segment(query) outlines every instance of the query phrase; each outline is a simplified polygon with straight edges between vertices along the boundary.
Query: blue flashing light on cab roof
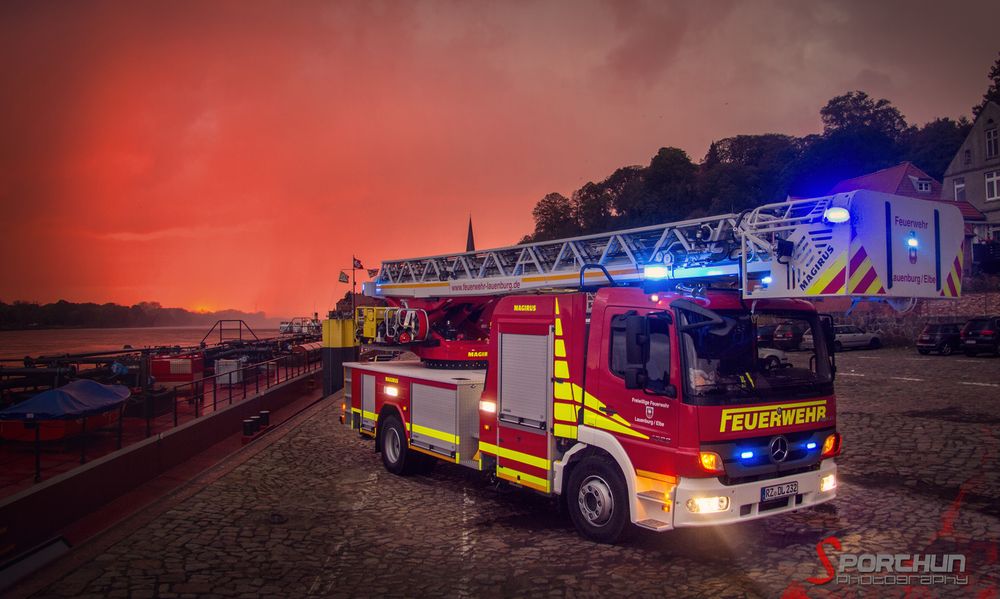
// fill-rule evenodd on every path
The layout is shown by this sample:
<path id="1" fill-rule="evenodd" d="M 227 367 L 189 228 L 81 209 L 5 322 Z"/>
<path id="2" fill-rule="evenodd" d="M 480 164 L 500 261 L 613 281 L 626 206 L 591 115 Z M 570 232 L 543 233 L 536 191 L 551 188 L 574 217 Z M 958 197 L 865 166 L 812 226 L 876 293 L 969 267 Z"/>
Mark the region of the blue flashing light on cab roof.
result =
<path id="1" fill-rule="evenodd" d="M 668 278 L 670 274 L 669 270 L 666 266 L 658 265 L 645 265 L 643 270 L 644 278 L 648 280 L 664 279 Z"/>
<path id="2" fill-rule="evenodd" d="M 823 218 L 826 221 L 833 224 L 846 222 L 850 220 L 850 213 L 846 208 L 840 207 L 830 207 L 825 210 Z"/>

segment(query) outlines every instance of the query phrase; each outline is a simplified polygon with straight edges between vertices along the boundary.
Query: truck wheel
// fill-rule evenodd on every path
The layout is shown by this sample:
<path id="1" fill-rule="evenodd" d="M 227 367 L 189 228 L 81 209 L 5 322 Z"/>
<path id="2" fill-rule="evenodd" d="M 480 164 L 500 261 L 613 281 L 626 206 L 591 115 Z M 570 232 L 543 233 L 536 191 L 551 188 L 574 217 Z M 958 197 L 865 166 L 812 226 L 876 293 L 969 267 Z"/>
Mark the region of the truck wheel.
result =
<path id="1" fill-rule="evenodd" d="M 387 415 L 382 422 L 381 445 L 381 453 L 384 466 L 390 472 L 397 475 L 406 475 L 412 472 L 416 464 L 415 453 L 409 451 L 404 428 L 399 418 L 394 415 Z"/>
<path id="2" fill-rule="evenodd" d="M 600 543 L 614 543 L 622 538 L 630 522 L 626 483 L 617 465 L 602 457 L 592 456 L 586 458 L 574 469 L 569 481 L 567 502 L 571 518 L 577 530 L 582 536 Z"/>

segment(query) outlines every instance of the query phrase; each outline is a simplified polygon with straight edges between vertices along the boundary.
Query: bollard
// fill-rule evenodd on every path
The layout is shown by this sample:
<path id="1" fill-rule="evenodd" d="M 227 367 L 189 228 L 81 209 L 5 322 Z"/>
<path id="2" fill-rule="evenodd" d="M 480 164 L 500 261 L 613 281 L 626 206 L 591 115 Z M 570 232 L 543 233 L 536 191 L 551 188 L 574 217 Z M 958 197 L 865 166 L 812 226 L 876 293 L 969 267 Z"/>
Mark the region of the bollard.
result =
<path id="1" fill-rule="evenodd" d="M 260 431 L 261 427 L 260 416 L 252 416 L 248 419 L 253 422 L 253 431 L 255 434 Z"/>
<path id="2" fill-rule="evenodd" d="M 259 413 L 260 424 L 264 429 L 270 425 L 269 419 L 270 421 L 270 411 L 266 410 L 261 410 Z"/>
<path id="3" fill-rule="evenodd" d="M 245 445 L 253 440 L 255 432 L 254 428 L 254 424 L 253 420 L 249 419 L 243 419 L 243 431 L 241 443 Z"/>

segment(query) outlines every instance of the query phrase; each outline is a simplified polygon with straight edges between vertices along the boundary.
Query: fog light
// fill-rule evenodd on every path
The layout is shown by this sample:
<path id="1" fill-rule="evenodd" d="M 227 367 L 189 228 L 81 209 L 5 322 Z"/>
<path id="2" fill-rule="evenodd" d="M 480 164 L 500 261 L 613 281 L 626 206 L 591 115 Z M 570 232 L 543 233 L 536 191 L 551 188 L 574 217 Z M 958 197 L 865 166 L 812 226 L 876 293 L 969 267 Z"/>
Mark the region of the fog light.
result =
<path id="1" fill-rule="evenodd" d="M 687 500 L 686 505 L 687 509 L 693 513 L 713 513 L 727 511 L 730 505 L 730 501 L 729 497 L 723 496 L 715 496 L 713 497 L 708 497 L 692 498 Z"/>
<path id="2" fill-rule="evenodd" d="M 831 491 L 837 487 L 836 474 L 830 474 L 821 478 L 820 485 L 820 492 L 826 492 Z"/>

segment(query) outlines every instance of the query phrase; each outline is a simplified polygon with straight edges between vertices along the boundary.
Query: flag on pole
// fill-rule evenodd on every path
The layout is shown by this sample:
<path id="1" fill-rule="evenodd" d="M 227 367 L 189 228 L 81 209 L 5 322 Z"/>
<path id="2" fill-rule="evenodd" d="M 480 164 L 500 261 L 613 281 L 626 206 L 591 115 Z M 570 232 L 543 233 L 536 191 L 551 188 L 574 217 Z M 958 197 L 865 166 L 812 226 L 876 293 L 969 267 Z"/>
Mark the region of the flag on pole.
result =
<path id="1" fill-rule="evenodd" d="M 350 282 L 349 276 L 344 272 L 342 270 L 339 274 L 338 281 L 342 283 L 346 283 Z"/>
<path id="2" fill-rule="evenodd" d="M 358 269 L 364 269 L 364 268 L 360 260 L 355 257 L 353 257 L 353 268 Z"/>
<path id="3" fill-rule="evenodd" d="M 367 269 L 367 273 L 370 278 L 373 278 L 377 276 L 379 272 L 379 269 Z"/>

